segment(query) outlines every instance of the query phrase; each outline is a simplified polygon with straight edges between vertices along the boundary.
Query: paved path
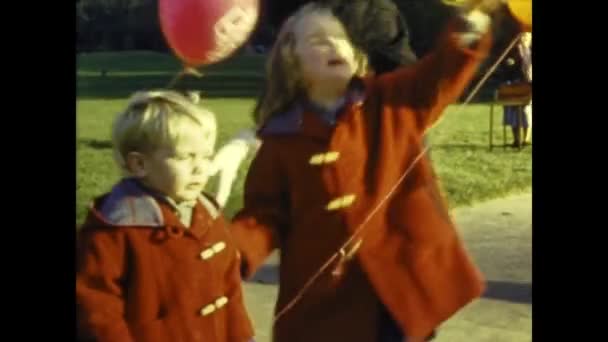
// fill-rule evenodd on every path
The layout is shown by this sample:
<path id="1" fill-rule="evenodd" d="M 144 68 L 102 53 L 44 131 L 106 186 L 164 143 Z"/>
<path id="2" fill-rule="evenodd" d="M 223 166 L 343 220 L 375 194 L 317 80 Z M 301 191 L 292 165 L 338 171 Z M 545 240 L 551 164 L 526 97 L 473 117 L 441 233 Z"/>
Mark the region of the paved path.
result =
<path id="1" fill-rule="evenodd" d="M 457 209 L 454 214 L 458 227 L 470 250 L 488 280 L 488 289 L 484 297 L 472 303 L 444 324 L 440 329 L 436 342 L 524 342 L 531 341 L 532 279 L 531 271 L 532 225 L 531 194 L 524 194 L 487 202 L 474 207 Z M 258 342 L 270 342 L 270 324 L 277 290 L 275 285 L 277 276 L 272 266 L 278 263 L 277 255 L 273 255 L 252 281 L 245 284 L 246 302 L 255 325 Z"/>

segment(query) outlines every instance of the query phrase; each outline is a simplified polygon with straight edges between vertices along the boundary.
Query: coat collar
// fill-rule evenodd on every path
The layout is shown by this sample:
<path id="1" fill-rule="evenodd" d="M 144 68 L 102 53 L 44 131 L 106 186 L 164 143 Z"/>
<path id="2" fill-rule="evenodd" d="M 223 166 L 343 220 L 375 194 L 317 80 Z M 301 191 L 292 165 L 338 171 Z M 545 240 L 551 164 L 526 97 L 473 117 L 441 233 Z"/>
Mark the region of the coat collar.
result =
<path id="1" fill-rule="evenodd" d="M 302 101 L 298 101 L 284 112 L 275 115 L 268 119 L 259 131 L 258 134 L 262 137 L 270 135 L 284 135 L 299 134 L 310 137 L 326 140 L 330 137 L 333 130 L 333 125 L 324 120 L 323 115 L 328 113 L 319 113 L 320 109 L 312 104 Z M 366 80 L 359 78 L 353 78 L 349 86 L 344 105 L 337 110 L 336 117 L 338 117 L 344 113 L 346 109 L 354 105 L 361 105 L 366 99 Z"/>
<path id="2" fill-rule="evenodd" d="M 164 207 L 177 208 L 175 202 L 169 200 L 165 197 L 149 190 L 143 187 L 137 180 L 130 178 L 125 178 L 113 187 L 110 193 L 95 202 L 90 209 L 96 219 L 107 225 L 127 227 L 133 226 L 142 227 L 163 227 L 169 225 L 175 225 L 174 219 L 180 220 L 174 215 L 168 215 L 167 210 L 163 210 L 161 203 Z M 205 196 L 202 194 L 192 206 L 195 211 L 198 204 L 202 205 L 213 220 L 219 216 L 219 209 Z"/>

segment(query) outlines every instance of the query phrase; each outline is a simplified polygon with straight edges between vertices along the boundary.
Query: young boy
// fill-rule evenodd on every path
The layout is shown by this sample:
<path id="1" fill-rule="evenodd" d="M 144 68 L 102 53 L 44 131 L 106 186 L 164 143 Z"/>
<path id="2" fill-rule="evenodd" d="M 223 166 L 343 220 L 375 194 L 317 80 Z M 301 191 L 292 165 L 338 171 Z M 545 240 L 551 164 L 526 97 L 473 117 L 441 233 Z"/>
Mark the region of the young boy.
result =
<path id="1" fill-rule="evenodd" d="M 156 91 L 136 94 L 124 112 L 119 115 L 113 126 L 113 140 L 117 162 L 127 175 L 108 193 L 96 199 L 78 236 L 76 293 L 78 316 L 78 334 L 80 339 L 111 342 L 130 341 L 161 341 L 246 342 L 252 339 L 253 329 L 244 306 L 239 271 L 240 259 L 217 206 L 211 198 L 201 194 L 207 179 L 207 170 L 216 139 L 216 122 L 213 114 L 197 106 L 185 97 L 175 92 Z"/>

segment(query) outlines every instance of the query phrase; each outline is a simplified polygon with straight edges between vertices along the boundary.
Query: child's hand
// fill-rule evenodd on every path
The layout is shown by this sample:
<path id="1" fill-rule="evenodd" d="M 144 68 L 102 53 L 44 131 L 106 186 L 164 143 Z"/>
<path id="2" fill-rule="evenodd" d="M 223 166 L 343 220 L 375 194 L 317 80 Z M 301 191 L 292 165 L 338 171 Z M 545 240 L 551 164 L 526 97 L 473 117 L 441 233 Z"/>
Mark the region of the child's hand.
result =
<path id="1" fill-rule="evenodd" d="M 485 33 L 489 31 L 491 24 L 491 17 L 484 12 L 480 10 L 476 9 L 463 15 L 463 18 L 466 23 L 466 28 L 461 31 L 459 39 L 462 46 L 469 46 L 479 40 Z"/>

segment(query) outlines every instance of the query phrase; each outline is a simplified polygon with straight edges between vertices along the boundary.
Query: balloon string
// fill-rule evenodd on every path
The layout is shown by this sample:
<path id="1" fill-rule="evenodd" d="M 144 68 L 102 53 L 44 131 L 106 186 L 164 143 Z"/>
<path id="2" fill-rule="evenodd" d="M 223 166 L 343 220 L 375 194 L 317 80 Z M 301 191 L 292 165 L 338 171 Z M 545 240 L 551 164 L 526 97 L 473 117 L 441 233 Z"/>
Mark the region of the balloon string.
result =
<path id="1" fill-rule="evenodd" d="M 414 160 L 390 190 L 367 216 L 354 232 L 341 247 L 338 251 L 333 254 L 323 265 L 306 283 L 289 303 L 283 307 L 283 309 L 276 314 L 273 321 L 273 325 L 288 311 L 295 305 L 314 282 L 331 264 L 336 258 L 340 256 L 340 251 L 344 250 L 351 244 L 355 237 L 363 231 L 366 226 L 365 226 L 373 216 L 398 188 L 400 184 L 421 158 L 429 147 L 427 145 L 420 154 L 418 154 Z"/>
<path id="2" fill-rule="evenodd" d="M 459 113 L 472 99 L 474 95 L 478 92 L 481 87 L 489 77 L 496 69 L 521 38 L 523 34 L 522 32 L 515 37 L 501 55 L 491 67 L 485 74 L 459 108 Z"/>
<path id="3" fill-rule="evenodd" d="M 312 285 L 332 263 L 337 258 L 340 256 L 340 251 L 346 249 L 351 242 L 369 226 L 365 226 L 377 212 L 382 205 L 390 198 L 414 167 L 422 158 L 429 149 L 431 145 L 427 145 L 422 150 L 414 159 L 413 161 L 391 188 L 389 191 L 359 225 L 355 231 L 346 241 L 337 252 L 332 255 L 303 286 L 291 300 L 279 311 L 274 316 L 272 324 L 274 326 L 277 322 L 282 317 L 297 304 Z M 494 71 L 519 39 L 522 34 L 518 34 L 494 64 L 484 75 L 470 94 L 460 107 L 458 113 L 469 103 L 479 90 L 483 84 Z"/>
<path id="4" fill-rule="evenodd" d="M 176 74 L 170 81 L 166 87 L 166 88 L 170 89 L 174 87 L 181 78 L 186 75 L 190 75 L 199 78 L 203 76 L 203 74 L 201 73 L 193 67 L 184 66 L 184 68 L 177 73 Z"/>

